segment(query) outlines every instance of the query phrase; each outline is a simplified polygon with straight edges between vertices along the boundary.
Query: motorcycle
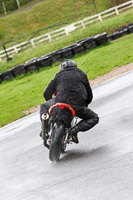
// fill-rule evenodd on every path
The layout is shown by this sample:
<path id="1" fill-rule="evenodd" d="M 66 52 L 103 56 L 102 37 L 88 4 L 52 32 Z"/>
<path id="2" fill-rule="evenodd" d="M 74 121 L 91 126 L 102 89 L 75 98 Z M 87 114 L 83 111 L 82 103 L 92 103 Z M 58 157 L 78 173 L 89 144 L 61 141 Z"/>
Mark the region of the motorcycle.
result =
<path id="1" fill-rule="evenodd" d="M 75 126 L 77 122 L 77 118 L 76 118 L 74 109 L 68 104 L 62 103 L 56 103 L 56 104 L 49 108 L 49 115 L 45 113 L 42 115 L 42 119 L 44 120 L 48 120 L 49 126 L 48 134 L 47 135 L 43 135 L 44 143 L 44 144 L 49 150 L 49 159 L 52 161 L 58 161 L 60 158 L 61 153 L 64 153 L 66 149 L 67 144 L 68 144 L 72 143 L 71 128 Z"/>

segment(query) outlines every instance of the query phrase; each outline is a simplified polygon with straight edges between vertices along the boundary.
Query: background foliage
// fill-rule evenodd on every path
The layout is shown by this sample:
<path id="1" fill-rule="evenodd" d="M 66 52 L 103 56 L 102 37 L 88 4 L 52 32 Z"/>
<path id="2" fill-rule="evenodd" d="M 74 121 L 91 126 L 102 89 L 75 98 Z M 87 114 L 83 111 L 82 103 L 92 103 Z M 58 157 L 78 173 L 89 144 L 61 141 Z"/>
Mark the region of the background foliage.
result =
<path id="1" fill-rule="evenodd" d="M 42 0 L 19 0 L 21 6 L 18 10 L 17 0 L 0 0 L 0 14 L 3 14 L 4 12 L 2 3 L 4 2 L 7 10 L 7 15 L 1 15 L 0 27 L 3 27 L 4 33 L 1 33 L 2 30 L 0 28 L 0 44 L 12 40 L 18 40 L 17 44 L 23 41 L 25 41 L 33 37 L 40 35 L 68 24 L 70 24 L 79 20 L 107 9 L 117 4 L 122 3 L 129 0 L 55 0 Z M 17 11 L 10 12 L 14 10 Z"/>

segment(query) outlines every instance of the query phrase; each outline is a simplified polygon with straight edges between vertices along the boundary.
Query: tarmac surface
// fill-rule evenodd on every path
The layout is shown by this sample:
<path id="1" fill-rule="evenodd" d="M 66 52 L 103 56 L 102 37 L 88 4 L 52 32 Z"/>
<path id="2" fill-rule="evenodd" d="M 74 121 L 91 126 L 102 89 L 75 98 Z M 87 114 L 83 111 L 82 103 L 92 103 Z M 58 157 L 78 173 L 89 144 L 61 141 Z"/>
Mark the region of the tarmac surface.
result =
<path id="1" fill-rule="evenodd" d="M 66 153 L 61 156 L 61 160 L 55 164 L 51 162 L 48 157 L 48 150 L 43 147 L 42 141 L 39 136 L 40 128 L 39 113 L 37 112 L 10 124 L 0 129 L 0 200 L 72 200 L 133 200 L 133 71 L 132 71 L 111 80 L 94 88 L 93 89 L 94 99 L 90 106 L 91 109 L 98 113 L 100 120 L 99 124 L 87 132 L 79 133 L 79 137 L 80 143 L 68 145 Z"/>

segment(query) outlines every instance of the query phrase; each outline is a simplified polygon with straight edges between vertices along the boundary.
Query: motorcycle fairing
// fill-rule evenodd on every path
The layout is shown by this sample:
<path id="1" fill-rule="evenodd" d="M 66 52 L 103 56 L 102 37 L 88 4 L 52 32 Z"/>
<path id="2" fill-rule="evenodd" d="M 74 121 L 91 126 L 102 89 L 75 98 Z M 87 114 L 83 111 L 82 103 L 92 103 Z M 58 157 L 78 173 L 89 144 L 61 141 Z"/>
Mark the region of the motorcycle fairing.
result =
<path id="1" fill-rule="evenodd" d="M 49 115 L 50 115 L 53 108 L 58 107 L 61 109 L 63 109 L 68 108 L 71 112 L 74 119 L 75 115 L 75 112 L 73 108 L 68 104 L 62 103 L 56 103 L 56 104 L 50 107 L 49 111 Z"/>

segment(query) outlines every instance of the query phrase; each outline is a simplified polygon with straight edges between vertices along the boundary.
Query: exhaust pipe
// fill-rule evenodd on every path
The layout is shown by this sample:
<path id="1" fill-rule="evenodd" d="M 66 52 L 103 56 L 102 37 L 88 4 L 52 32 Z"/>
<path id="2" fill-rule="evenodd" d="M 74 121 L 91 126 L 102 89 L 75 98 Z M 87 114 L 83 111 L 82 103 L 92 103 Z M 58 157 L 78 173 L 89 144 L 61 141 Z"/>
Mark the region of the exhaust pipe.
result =
<path id="1" fill-rule="evenodd" d="M 45 120 L 46 120 L 50 117 L 49 116 L 47 113 L 43 113 L 42 115 L 42 119 Z"/>

